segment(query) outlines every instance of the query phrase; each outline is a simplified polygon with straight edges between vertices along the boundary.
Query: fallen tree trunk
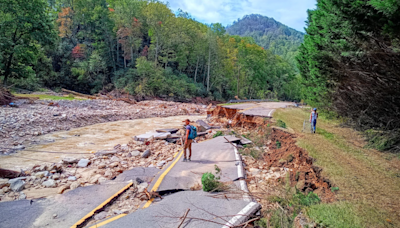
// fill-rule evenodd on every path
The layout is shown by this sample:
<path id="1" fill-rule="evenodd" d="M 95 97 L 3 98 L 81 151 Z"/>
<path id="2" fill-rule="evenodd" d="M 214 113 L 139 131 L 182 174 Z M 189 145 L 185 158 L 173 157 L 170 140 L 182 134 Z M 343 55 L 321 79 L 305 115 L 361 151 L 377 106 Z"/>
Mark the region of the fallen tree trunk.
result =
<path id="1" fill-rule="evenodd" d="M 62 91 L 68 93 L 78 96 L 90 99 L 97 99 L 97 97 L 96 96 L 88 95 L 84 94 L 69 90 L 62 88 Z"/>
<path id="2" fill-rule="evenodd" d="M 17 96 L 13 98 L 17 99 L 21 99 L 34 100 L 38 100 L 41 98 L 39 97 L 27 97 L 21 96 Z"/>

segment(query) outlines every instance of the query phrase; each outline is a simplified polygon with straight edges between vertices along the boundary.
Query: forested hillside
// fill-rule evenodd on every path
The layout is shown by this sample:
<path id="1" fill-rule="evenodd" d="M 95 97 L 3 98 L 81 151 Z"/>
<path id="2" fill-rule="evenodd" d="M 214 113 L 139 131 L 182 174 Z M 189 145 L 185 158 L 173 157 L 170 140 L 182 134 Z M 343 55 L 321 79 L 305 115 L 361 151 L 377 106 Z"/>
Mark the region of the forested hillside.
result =
<path id="1" fill-rule="evenodd" d="M 290 63 L 294 66 L 296 65 L 295 58 L 298 48 L 303 41 L 304 34 L 281 23 L 271 18 L 265 16 L 257 15 L 252 14 L 244 17 L 236 22 L 233 23 L 233 25 L 227 27 L 227 32 L 232 35 L 238 35 L 243 37 L 248 36 L 253 38 L 257 44 L 271 51 L 275 54 L 281 56 Z"/>
<path id="2" fill-rule="evenodd" d="M 354 126 L 361 130 L 366 130 L 372 145 L 379 149 L 384 150 L 388 149 L 400 151 L 400 67 L 400 1 L 382 1 L 378 0 L 356 1 L 319 0 L 316 10 L 309 11 L 307 34 L 297 57 L 302 77 L 304 89 L 303 95 L 310 104 L 335 112 L 351 121 Z"/>
<path id="3" fill-rule="evenodd" d="M 55 89 L 65 88 L 85 93 L 107 92 L 117 89 L 140 98 L 151 97 L 188 98 L 197 96 L 208 97 L 217 100 L 230 99 L 237 95 L 241 98 L 299 99 L 299 88 L 293 68 L 288 62 L 272 53 L 284 53 L 278 48 L 279 42 L 269 46 L 273 51 L 260 47 L 251 39 L 226 35 L 225 28 L 219 24 L 205 25 L 194 20 L 188 13 L 180 12 L 176 15 L 165 4 L 155 1 L 133 0 L 34 0 L 27 1 L 0 0 L 0 69 L 2 84 L 33 90 L 43 87 Z M 294 32 L 289 29 L 284 32 Z"/>

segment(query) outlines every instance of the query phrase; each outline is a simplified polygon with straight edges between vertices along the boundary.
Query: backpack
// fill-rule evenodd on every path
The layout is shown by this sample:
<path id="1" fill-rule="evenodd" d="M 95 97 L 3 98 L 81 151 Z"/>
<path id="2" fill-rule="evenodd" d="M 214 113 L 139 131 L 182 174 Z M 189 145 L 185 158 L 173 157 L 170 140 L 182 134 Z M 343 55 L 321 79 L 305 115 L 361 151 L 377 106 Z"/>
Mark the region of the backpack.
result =
<path id="1" fill-rule="evenodd" d="M 195 126 L 189 125 L 191 128 L 188 138 L 189 139 L 195 139 L 197 136 L 197 128 Z"/>

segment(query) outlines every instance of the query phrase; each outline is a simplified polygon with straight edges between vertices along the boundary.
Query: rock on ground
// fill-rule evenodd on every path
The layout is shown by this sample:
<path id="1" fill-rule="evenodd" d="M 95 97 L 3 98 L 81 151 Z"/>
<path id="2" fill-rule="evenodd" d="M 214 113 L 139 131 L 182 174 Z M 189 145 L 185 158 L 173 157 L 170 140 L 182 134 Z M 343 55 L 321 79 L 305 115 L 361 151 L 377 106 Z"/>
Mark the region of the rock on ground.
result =
<path id="1" fill-rule="evenodd" d="M 26 182 L 22 180 L 17 178 L 15 179 L 10 180 L 10 189 L 15 192 L 19 192 L 23 190 L 25 186 Z"/>
<path id="2" fill-rule="evenodd" d="M 142 154 L 142 158 L 147 158 L 151 155 L 151 151 L 149 149 L 147 150 Z"/>
<path id="3" fill-rule="evenodd" d="M 49 179 L 49 180 L 43 182 L 42 185 L 46 187 L 51 188 L 56 187 L 56 184 L 54 180 L 53 179 Z"/>
<path id="4" fill-rule="evenodd" d="M 77 165 L 77 167 L 85 168 L 86 167 L 89 165 L 90 161 L 89 159 L 80 159 Z"/>

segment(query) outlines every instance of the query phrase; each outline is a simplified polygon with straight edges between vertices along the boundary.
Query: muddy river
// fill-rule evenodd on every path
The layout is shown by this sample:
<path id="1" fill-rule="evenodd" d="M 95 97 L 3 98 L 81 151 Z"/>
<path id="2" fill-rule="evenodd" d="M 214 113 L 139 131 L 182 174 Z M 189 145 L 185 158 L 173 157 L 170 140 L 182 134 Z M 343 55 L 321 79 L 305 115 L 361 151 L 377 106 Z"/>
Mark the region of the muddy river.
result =
<path id="1" fill-rule="evenodd" d="M 179 128 L 183 126 L 182 121 L 186 119 L 193 121 L 206 118 L 206 116 L 176 116 L 164 118 L 151 118 L 112 122 L 97 124 L 79 128 L 72 129 L 68 131 L 61 131 L 37 137 L 41 143 L 39 145 L 28 147 L 24 150 L 14 154 L 6 156 L 0 156 L 0 168 L 17 170 L 29 168 L 36 164 L 43 164 L 44 162 L 55 163 L 60 162 L 65 157 L 72 157 L 81 158 L 98 151 L 111 149 L 118 144 L 126 144 L 131 140 L 133 136 L 144 134 L 148 132 L 153 132 L 157 129 L 168 128 Z M 57 152 L 55 153 L 46 153 L 48 152 Z"/>

